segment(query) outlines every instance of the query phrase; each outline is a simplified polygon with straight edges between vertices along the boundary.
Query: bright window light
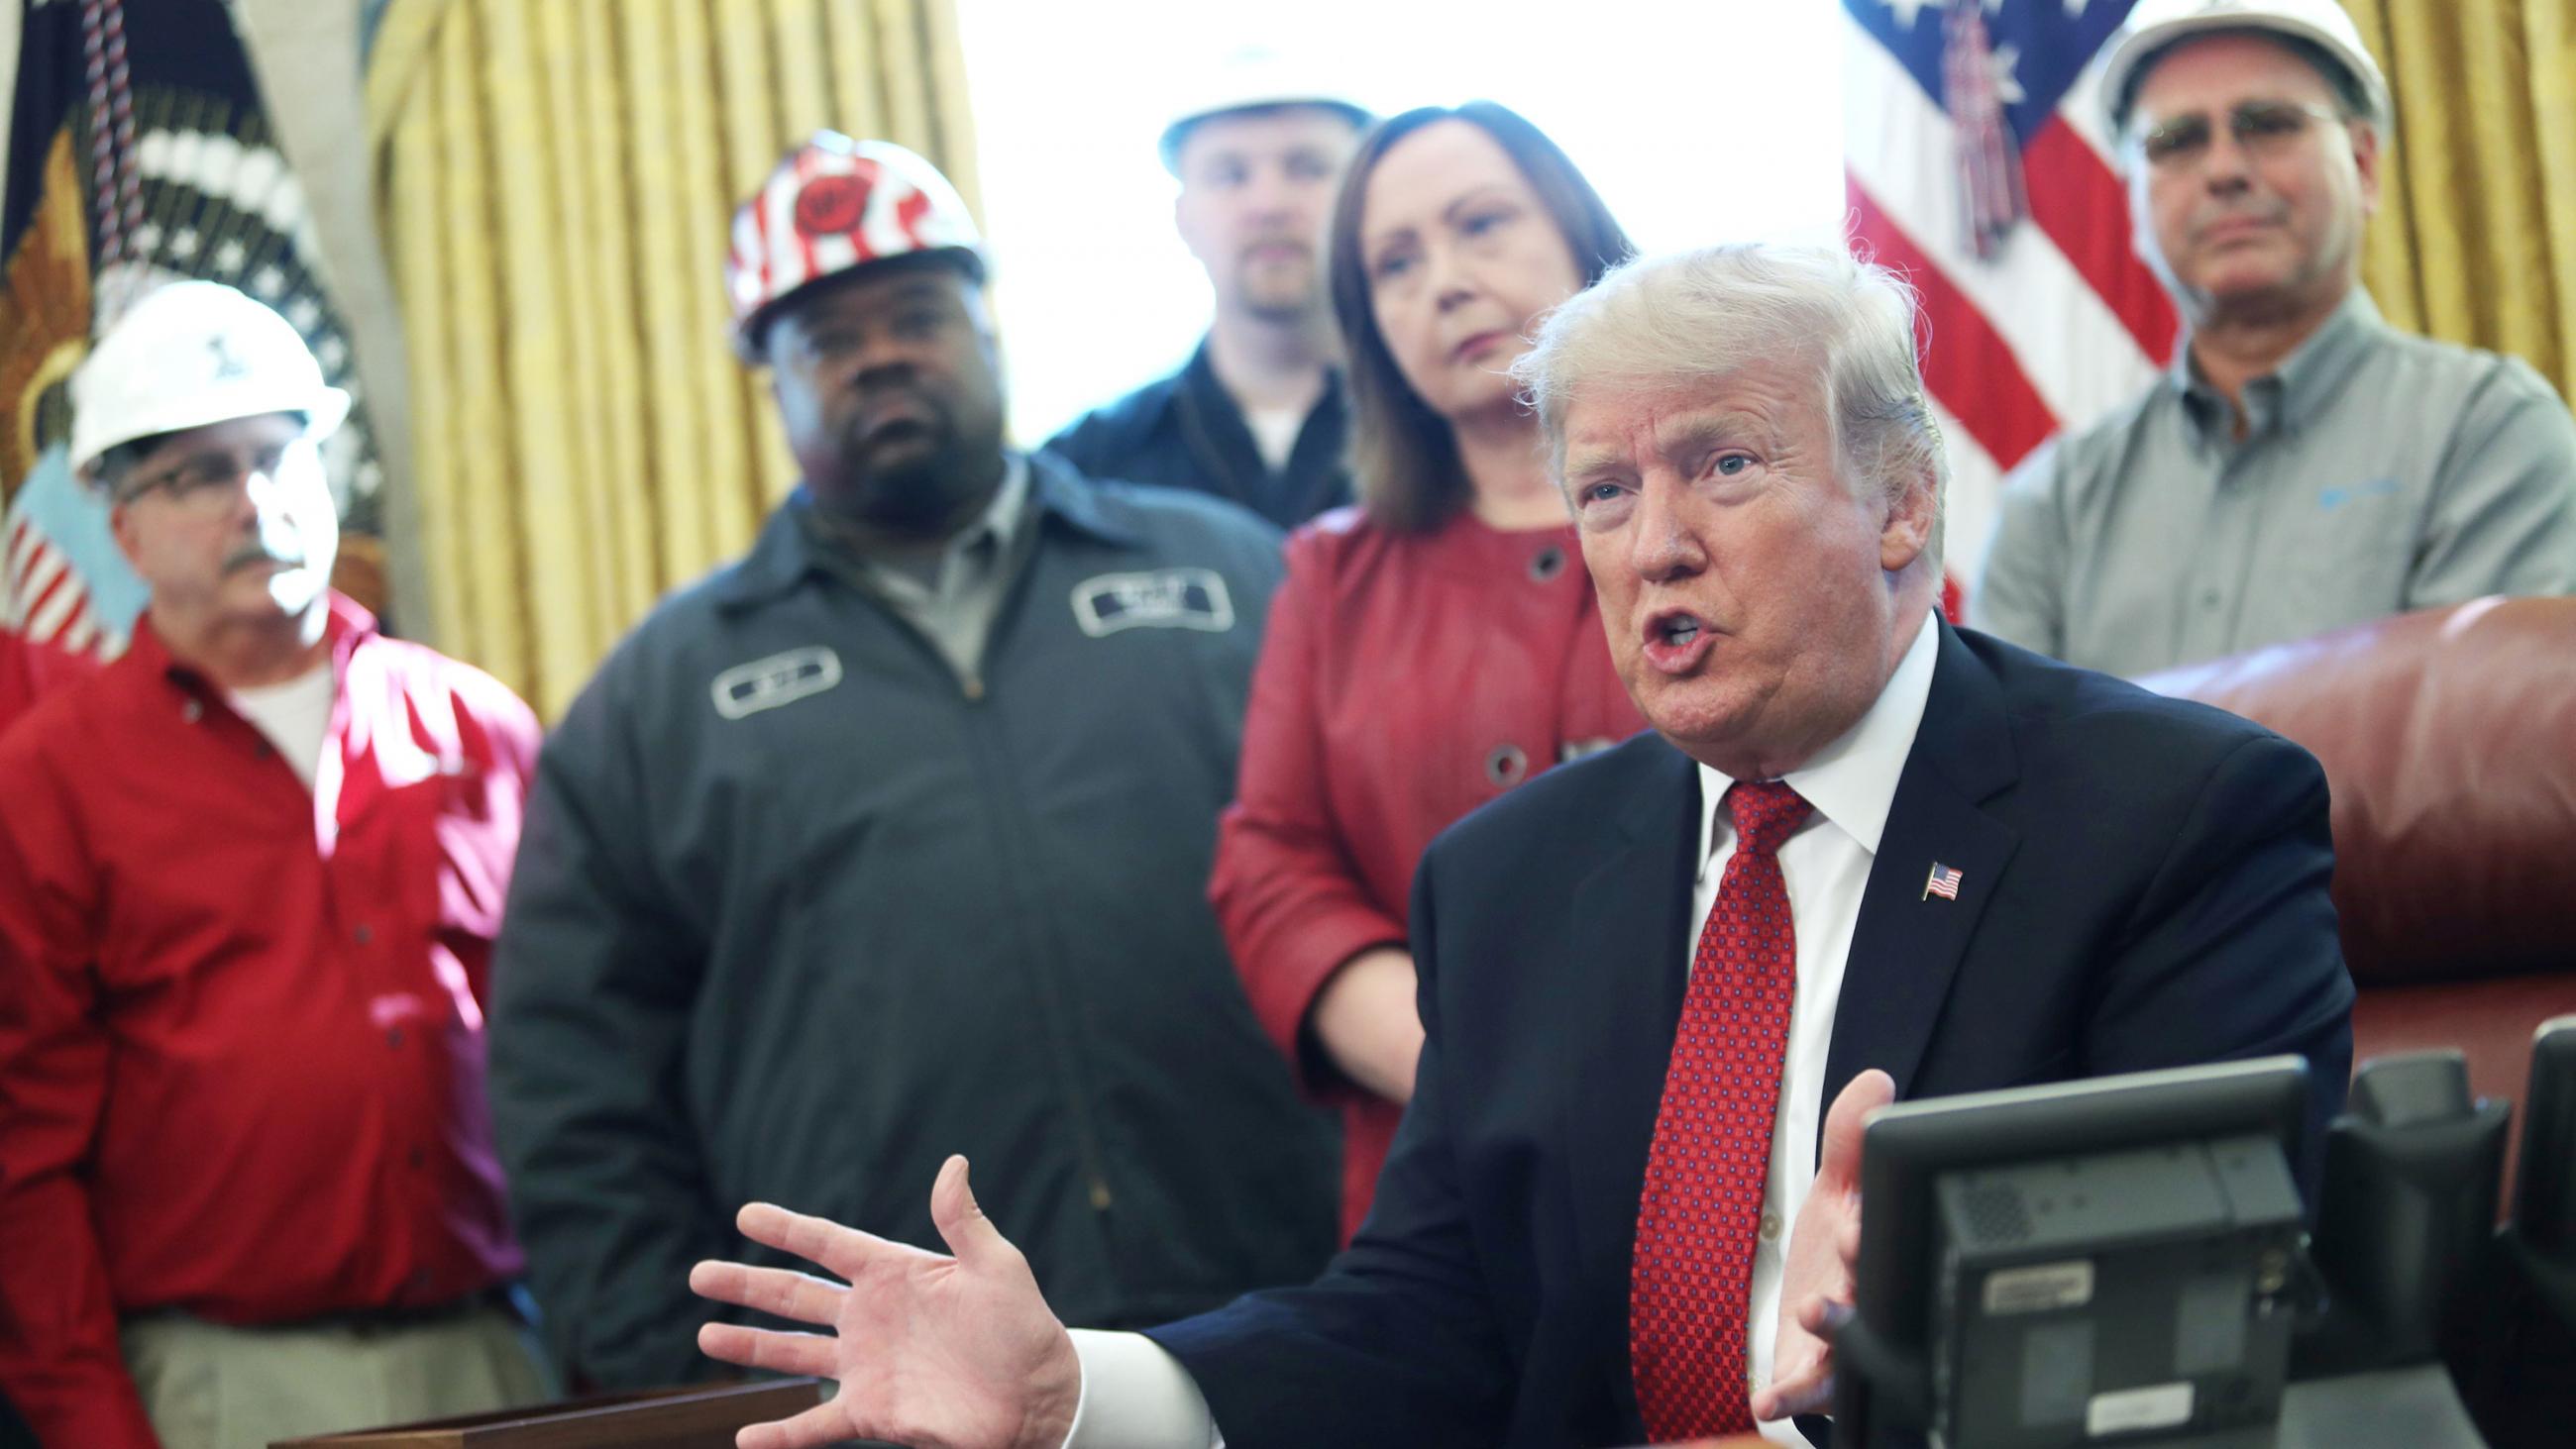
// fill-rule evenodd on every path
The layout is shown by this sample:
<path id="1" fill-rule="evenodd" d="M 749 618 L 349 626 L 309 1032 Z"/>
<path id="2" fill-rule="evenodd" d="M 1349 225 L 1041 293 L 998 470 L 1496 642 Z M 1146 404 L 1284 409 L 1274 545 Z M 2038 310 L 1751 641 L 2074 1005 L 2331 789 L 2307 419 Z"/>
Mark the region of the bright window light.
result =
<path id="1" fill-rule="evenodd" d="M 1340 77 L 1350 97 L 1385 114 L 1424 104 L 1491 98 L 1522 112 L 1565 148 L 1645 250 L 1754 238 L 1831 239 L 1843 213 L 1839 32 L 1832 0 L 1493 0 L 1469 6 L 1432 0 L 1302 0 L 1253 6 L 1209 0 L 959 0 L 979 152 L 981 209 L 996 263 L 994 302 L 1004 339 L 1016 437 L 1034 445 L 1084 411 L 1178 365 L 1205 329 L 1210 303 L 1204 275 L 1172 228 L 1173 181 L 1159 166 L 1155 138 L 1190 92 L 1187 69 L 1253 45 L 1293 53 Z"/>

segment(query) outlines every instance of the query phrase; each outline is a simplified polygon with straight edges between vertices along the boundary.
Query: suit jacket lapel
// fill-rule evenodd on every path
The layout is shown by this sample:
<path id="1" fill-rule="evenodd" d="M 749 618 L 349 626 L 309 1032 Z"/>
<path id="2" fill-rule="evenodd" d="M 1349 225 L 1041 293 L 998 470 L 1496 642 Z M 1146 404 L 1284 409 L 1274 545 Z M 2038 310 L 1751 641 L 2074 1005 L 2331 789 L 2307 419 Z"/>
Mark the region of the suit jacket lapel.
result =
<path id="1" fill-rule="evenodd" d="M 1907 1097 L 1962 954 L 2019 840 L 2016 833 L 1981 810 L 1980 804 L 2016 781 L 2017 771 L 2001 684 L 1945 622 L 1925 714 L 1903 771 L 1864 893 L 1838 1002 L 1822 1097 L 1826 1105 L 1863 1069 L 1876 1066 L 1892 1074 L 1899 1099 Z M 1960 872 L 1956 900 L 1929 895 L 1925 887 L 1935 863 Z"/>
<path id="2" fill-rule="evenodd" d="M 1601 1342 L 1619 1347 L 1602 1361 L 1618 1411 L 1633 1430 L 1640 1422 L 1625 1346 L 1630 1253 L 1648 1153 L 1687 979 L 1686 957 L 1695 924 L 1689 919 L 1700 802 L 1695 765 L 1667 744 L 1650 752 L 1631 789 L 1610 804 L 1615 833 L 1603 860 L 1575 889 L 1565 948 L 1598 986 L 1568 1003 L 1567 1041 L 1582 1044 L 1586 1059 L 1567 1064 L 1571 1076 L 1563 1123 L 1575 1210 L 1577 1277 L 1591 1295 L 1584 1310 Z"/>

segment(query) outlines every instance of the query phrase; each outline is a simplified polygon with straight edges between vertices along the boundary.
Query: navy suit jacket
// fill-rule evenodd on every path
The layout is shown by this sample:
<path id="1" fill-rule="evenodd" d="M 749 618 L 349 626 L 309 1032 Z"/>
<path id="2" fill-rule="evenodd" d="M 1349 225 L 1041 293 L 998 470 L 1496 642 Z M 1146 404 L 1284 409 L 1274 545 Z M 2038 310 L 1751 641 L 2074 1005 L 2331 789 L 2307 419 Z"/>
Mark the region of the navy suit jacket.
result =
<path id="1" fill-rule="evenodd" d="M 1566 1446 L 1643 1442 L 1626 1341 L 1633 1222 L 1686 980 L 1701 801 L 1693 762 L 1652 734 L 1542 776 L 1460 822 L 1428 849 L 1415 880 L 1411 923 L 1426 1041 L 1411 1102 L 1360 1235 L 1316 1284 L 1264 1293 L 1151 1332 L 1199 1383 L 1230 1446 Z M 1889 1071 L 1901 1100 L 2290 1051 L 2309 1056 L 2315 1093 L 2303 1174 L 2313 1185 L 2325 1121 L 2341 1107 L 2350 1066 L 2350 984 L 2335 936 L 2326 783 L 2312 756 L 2259 726 L 1942 625 L 1933 684 L 1864 892 L 1834 1023 L 1823 1101 L 1868 1066 Z M 1956 901 L 1924 897 L 1935 859 L 1962 872 Z"/>

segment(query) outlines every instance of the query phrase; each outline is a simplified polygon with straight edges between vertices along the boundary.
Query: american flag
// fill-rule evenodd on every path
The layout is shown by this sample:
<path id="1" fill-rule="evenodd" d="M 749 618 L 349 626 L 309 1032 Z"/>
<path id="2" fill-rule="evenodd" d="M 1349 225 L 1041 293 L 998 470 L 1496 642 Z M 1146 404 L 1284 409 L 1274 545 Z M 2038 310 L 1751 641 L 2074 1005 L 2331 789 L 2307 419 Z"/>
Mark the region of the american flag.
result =
<path id="1" fill-rule="evenodd" d="M 101 648 L 106 632 L 93 609 L 89 593 L 67 555 L 28 517 L 11 517 L 0 535 L 0 628 L 36 644 L 50 646 L 74 654 L 115 651 Z"/>
<path id="2" fill-rule="evenodd" d="M 1936 861 L 1932 864 L 1925 887 L 1924 900 L 1936 895 L 1954 902 L 1957 898 L 1963 874 L 1961 869 L 1945 865 Z"/>
<path id="3" fill-rule="evenodd" d="M 1974 580 L 2003 476 L 2058 430 L 2084 427 L 2143 389 L 2170 355 L 2178 325 L 2171 302 L 2132 251 L 2125 195 L 2099 115 L 2095 59 L 2132 6 L 2124 0 L 1843 0 L 1847 189 L 1855 248 L 1904 274 L 1922 296 L 1927 333 L 1924 378 L 1950 446 L 1949 561 L 1955 579 Z"/>

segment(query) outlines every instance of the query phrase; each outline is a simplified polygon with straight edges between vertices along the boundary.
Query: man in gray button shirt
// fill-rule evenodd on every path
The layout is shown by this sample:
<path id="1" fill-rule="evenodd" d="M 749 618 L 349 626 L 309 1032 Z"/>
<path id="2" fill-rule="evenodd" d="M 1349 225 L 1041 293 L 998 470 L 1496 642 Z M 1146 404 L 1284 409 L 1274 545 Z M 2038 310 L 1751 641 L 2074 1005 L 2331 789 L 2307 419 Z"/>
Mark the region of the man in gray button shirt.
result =
<path id="1" fill-rule="evenodd" d="M 2080 665 L 2132 676 L 2477 595 L 2576 593 L 2576 424 L 2546 381 L 2521 361 L 2399 333 L 2385 324 L 2358 282 L 2359 238 L 2376 202 L 2387 87 L 2347 16 L 2330 0 L 2145 0 L 2112 44 L 2102 87 L 2128 177 L 2138 250 L 2163 280 L 2189 327 L 2169 374 L 2102 423 L 2041 450 L 2012 477 L 1969 616 L 1977 627 Z"/>

